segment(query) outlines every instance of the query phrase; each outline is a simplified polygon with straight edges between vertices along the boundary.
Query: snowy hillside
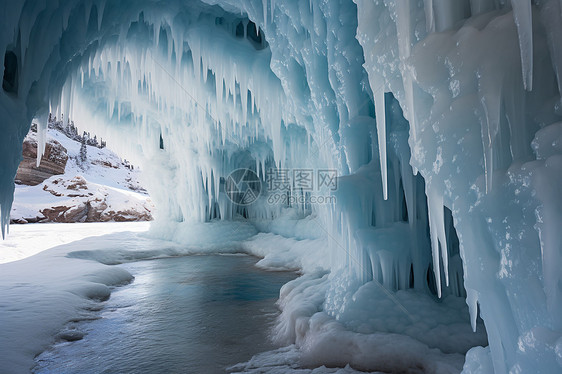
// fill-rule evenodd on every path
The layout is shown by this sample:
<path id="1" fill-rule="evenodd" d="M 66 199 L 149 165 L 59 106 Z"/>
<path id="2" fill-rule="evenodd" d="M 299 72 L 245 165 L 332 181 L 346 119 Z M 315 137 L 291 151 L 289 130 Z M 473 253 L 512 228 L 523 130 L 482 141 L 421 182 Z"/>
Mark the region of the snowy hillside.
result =
<path id="1" fill-rule="evenodd" d="M 141 172 L 108 149 L 85 144 L 70 138 L 54 127 L 55 123 L 51 123 L 47 133 L 47 144 L 56 147 L 68 157 L 63 174 L 53 175 L 37 185 L 16 184 L 13 206 L 10 217 L 12 223 L 45 222 L 87 222 L 110 221 L 146 221 L 152 219 L 153 204 L 139 181 Z M 22 171 L 27 160 L 24 159 L 18 172 L 17 182 L 20 175 L 35 174 L 43 173 L 37 169 Z M 27 136 L 24 144 L 37 145 L 37 133 L 32 130 Z"/>

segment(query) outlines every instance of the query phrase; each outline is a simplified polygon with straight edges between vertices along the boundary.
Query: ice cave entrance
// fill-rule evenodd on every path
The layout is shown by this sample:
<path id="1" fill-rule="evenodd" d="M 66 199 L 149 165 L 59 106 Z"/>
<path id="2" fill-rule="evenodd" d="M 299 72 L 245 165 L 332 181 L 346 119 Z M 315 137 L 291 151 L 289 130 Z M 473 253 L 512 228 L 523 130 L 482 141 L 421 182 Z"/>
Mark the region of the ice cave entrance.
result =
<path id="1" fill-rule="evenodd" d="M 3 236 L 10 220 L 16 171 L 22 155 L 22 142 L 32 122 L 37 124 L 37 167 L 48 152 L 48 118 L 63 119 L 63 128 L 73 122 L 111 143 L 116 152 L 142 168 L 146 187 L 158 210 L 146 240 L 166 240 L 164 247 L 136 250 L 127 244 L 112 253 L 103 245 L 86 251 L 65 249 L 64 255 L 74 261 L 97 260 L 105 288 L 127 278 L 125 271 L 105 268 L 128 260 L 211 252 L 248 253 L 261 257 L 258 267 L 299 271 L 303 275 L 281 288 L 279 302 L 282 311 L 272 334 L 285 345 L 294 344 L 295 350 L 277 352 L 303 368 L 351 366 L 350 370 L 494 373 L 558 372 L 562 362 L 562 310 L 560 226 L 562 206 L 557 192 L 562 184 L 561 133 L 562 2 L 555 0 L 373 1 L 369 0 L 305 1 L 276 0 L 114 1 L 106 0 L 22 1 L 3 4 L 0 49 L 4 54 L 0 112 L 4 128 L 0 143 L 0 224 Z M 108 290 L 98 285 L 75 293 L 86 297 Z M 269 364 L 270 356 L 256 356 L 254 363 Z M 9 265 L 5 273 L 21 274 Z"/>

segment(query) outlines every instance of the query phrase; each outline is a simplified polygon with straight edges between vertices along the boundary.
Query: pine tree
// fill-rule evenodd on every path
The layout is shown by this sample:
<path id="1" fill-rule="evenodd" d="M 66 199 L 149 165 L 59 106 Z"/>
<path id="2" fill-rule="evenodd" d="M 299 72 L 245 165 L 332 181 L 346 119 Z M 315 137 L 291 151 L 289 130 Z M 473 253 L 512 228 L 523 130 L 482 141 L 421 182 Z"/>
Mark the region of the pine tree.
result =
<path id="1" fill-rule="evenodd" d="M 84 169 L 86 165 L 87 157 L 87 148 L 85 140 L 83 140 L 81 146 L 79 154 L 79 160 L 80 166 Z"/>

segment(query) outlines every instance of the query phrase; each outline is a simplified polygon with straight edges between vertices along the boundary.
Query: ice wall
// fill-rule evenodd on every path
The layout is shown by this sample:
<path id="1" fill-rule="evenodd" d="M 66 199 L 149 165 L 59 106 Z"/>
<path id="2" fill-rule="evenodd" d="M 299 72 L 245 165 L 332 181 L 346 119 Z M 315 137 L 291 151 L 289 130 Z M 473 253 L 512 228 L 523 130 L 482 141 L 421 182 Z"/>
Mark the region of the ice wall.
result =
<path id="1" fill-rule="evenodd" d="M 410 123 L 409 145 L 412 150 L 411 164 L 426 180 L 432 241 L 435 262 L 437 242 L 443 243 L 442 216 L 434 213 L 443 203 L 453 211 L 465 273 L 464 282 L 473 319 L 479 307 L 487 328 L 495 373 L 520 372 L 560 372 L 560 277 L 549 270 L 561 250 L 560 242 L 549 235 L 546 242 L 543 230 L 561 225 L 559 219 L 551 215 L 559 201 L 544 189 L 560 187 L 559 170 L 556 165 L 559 154 L 540 155 L 547 131 L 551 133 L 549 149 L 557 142 L 555 133 L 561 113 L 559 69 L 561 10 L 560 3 L 555 1 L 536 2 L 526 1 L 498 2 L 488 1 L 430 2 L 374 2 L 357 0 L 359 19 L 358 38 L 364 49 L 372 52 L 365 65 L 372 84 L 382 84 L 398 98 Z M 482 372 L 487 352 L 475 350 L 468 357 L 464 372 Z M 553 179 L 542 179 L 546 169 Z"/>
<path id="2" fill-rule="evenodd" d="M 492 359 L 495 373 L 560 371 L 562 356 L 560 268 L 562 264 L 559 229 L 562 207 L 557 192 L 561 175 L 560 148 L 562 41 L 562 9 L 559 1 L 441 0 L 341 0 L 327 1 L 239 0 L 168 1 L 165 7 L 154 1 L 73 0 L 56 2 L 31 0 L 2 4 L 0 48 L 5 54 L 0 106 L 3 129 L 0 139 L 0 226 L 6 227 L 22 140 L 34 118 L 43 129 L 49 112 L 88 127 L 145 168 L 151 195 L 159 207 L 160 221 L 189 222 L 246 217 L 257 220 L 277 218 L 284 204 L 268 204 L 266 192 L 254 205 L 242 207 L 231 204 L 222 192 L 225 175 L 240 167 L 254 170 L 264 180 L 268 168 L 331 169 L 340 175 L 335 203 L 298 206 L 301 216 L 317 217 L 320 234 L 331 238 L 325 255 L 330 256 L 333 270 L 324 309 L 336 319 L 358 285 L 373 281 L 389 292 L 411 288 L 421 292 L 467 297 L 474 327 L 480 313 L 489 334 L 490 350 L 472 350 L 464 371 L 477 373 L 479 363 Z M 303 192 L 293 188 L 289 193 L 297 196 Z"/>

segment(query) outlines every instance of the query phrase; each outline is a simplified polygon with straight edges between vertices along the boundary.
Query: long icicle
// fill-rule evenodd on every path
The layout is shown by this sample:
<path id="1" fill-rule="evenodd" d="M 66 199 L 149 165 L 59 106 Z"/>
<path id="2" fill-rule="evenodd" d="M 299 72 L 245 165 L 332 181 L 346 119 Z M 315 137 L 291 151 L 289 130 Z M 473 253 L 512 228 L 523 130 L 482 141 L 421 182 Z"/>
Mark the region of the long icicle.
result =
<path id="1" fill-rule="evenodd" d="M 438 297 L 441 297 L 442 293 L 441 285 L 440 258 L 443 264 L 443 270 L 447 287 L 449 285 L 448 266 L 448 258 L 447 243 L 445 229 L 443 197 L 433 188 L 429 186 L 426 192 L 427 196 L 428 211 L 430 231 L 432 251 L 434 271 L 437 288 Z M 439 256 L 439 247 L 441 247 L 441 256 Z"/>
<path id="2" fill-rule="evenodd" d="M 378 142 L 380 163 L 383 192 L 384 201 L 388 199 L 387 153 L 386 150 L 386 125 L 385 102 L 384 84 L 381 77 L 376 84 L 377 89 L 373 93 L 375 104 L 375 110 Z"/>
<path id="3" fill-rule="evenodd" d="M 47 134 L 48 122 L 46 115 L 42 115 L 36 119 L 37 123 L 37 150 L 36 163 L 36 167 L 39 167 L 42 158 L 45 152 L 46 146 L 46 138 Z"/>
<path id="4" fill-rule="evenodd" d="M 514 20 L 517 27 L 521 58 L 523 81 L 525 89 L 528 91 L 532 91 L 533 69 L 533 41 L 532 18 L 532 9 L 531 0 L 511 0 Z"/>

